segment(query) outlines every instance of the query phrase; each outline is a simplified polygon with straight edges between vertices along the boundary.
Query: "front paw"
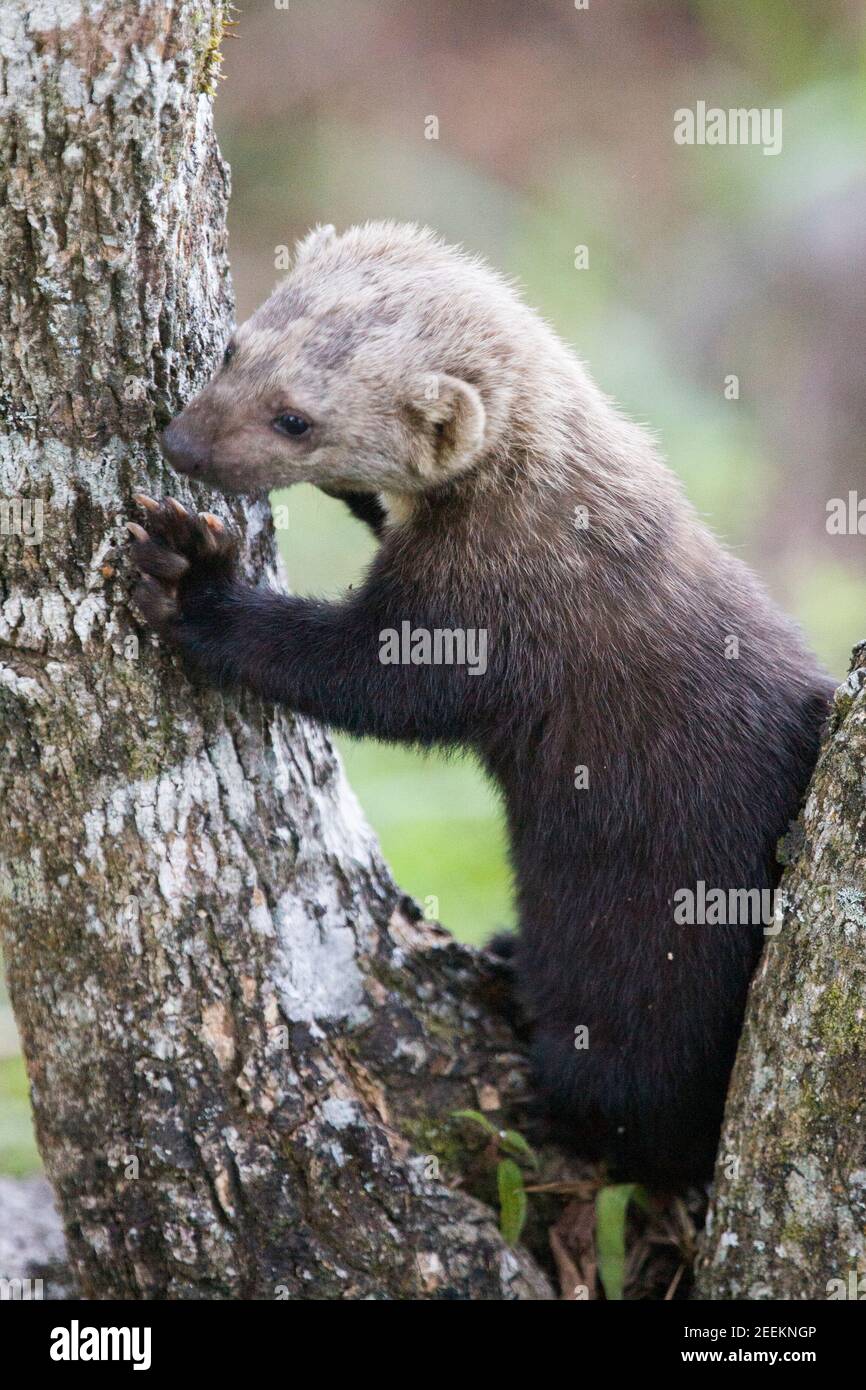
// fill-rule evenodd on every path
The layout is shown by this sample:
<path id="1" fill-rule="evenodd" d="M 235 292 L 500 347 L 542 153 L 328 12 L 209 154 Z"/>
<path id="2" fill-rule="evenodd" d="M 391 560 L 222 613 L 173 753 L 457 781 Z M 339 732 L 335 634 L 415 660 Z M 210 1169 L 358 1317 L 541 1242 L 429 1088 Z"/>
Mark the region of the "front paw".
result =
<path id="1" fill-rule="evenodd" d="M 171 497 L 159 503 L 142 494 L 134 499 L 146 514 L 146 529 L 136 523 L 127 523 L 133 539 L 130 556 L 143 577 L 132 596 L 144 619 L 166 638 L 180 642 L 184 624 L 198 623 L 214 610 L 234 579 L 237 565 L 237 540 L 212 513 L 194 514 Z"/>

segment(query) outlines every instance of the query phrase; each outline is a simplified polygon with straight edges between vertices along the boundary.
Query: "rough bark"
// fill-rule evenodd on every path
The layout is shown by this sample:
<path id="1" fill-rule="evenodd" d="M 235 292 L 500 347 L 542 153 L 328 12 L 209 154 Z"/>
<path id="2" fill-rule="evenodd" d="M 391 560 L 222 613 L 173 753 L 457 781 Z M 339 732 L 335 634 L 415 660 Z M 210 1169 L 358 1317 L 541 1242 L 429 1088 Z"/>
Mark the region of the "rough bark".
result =
<path id="1" fill-rule="evenodd" d="M 837 694 L 834 713 L 800 823 L 788 838 L 789 866 L 782 881 L 781 929 L 768 945 L 752 988 L 746 1022 L 731 1085 L 697 1296 L 710 1299 L 795 1299 L 866 1296 L 866 1105 L 866 838 L 864 834 L 864 787 L 866 783 L 866 645 L 855 650 L 851 674 Z"/>
<path id="2" fill-rule="evenodd" d="M 0 138 L 0 500 L 0 714 L 5 755 L 0 773 L 0 894 L 9 982 L 29 1070 L 39 1145 L 62 1211 L 71 1263 L 87 1297 L 549 1297 L 549 1287 L 527 1254 L 502 1244 L 492 1209 L 450 1185 L 448 1115 L 456 1106 L 506 1104 L 523 1086 L 522 1062 L 510 1031 L 483 999 L 493 968 L 418 918 L 393 885 L 323 733 L 273 708 L 196 689 L 135 621 L 121 539 L 132 492 L 142 487 L 220 512 L 244 533 L 246 571 L 279 583 L 268 509 L 193 493 L 161 469 L 155 434 L 212 367 L 232 320 L 224 223 L 228 179 L 211 131 L 211 103 L 224 15 L 213 0 L 5 0 L 0 20 L 4 121 Z"/>

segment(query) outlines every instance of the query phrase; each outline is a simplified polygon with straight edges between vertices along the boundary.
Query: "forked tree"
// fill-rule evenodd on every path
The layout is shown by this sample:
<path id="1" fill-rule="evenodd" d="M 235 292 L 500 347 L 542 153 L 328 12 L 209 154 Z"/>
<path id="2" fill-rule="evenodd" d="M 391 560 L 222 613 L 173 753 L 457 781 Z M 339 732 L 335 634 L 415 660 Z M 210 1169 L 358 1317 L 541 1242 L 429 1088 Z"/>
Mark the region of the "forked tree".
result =
<path id="1" fill-rule="evenodd" d="M 88 1297 L 550 1298 L 551 1286 L 532 1256 L 501 1239 L 495 1211 L 459 1183 L 449 1116 L 464 1106 L 504 1119 L 526 1085 L 523 1049 L 491 1000 L 498 986 L 494 965 L 422 919 L 393 883 L 323 732 L 269 705 L 196 688 L 135 618 L 123 528 L 138 489 L 219 511 L 242 535 L 246 573 L 280 582 L 268 508 L 194 493 L 161 463 L 157 433 L 214 368 L 233 321 L 224 227 L 229 177 L 213 136 L 211 109 L 225 15 L 221 0 L 6 0 L 0 44 L 4 119 L 0 133 L 0 463 L 0 697 L 4 754 L 0 771 L 0 900 L 9 983 L 28 1068 L 39 1146 L 64 1219 L 70 1260 Z M 865 1148 L 857 1094 L 864 1054 L 863 696 L 856 673 L 812 791 L 803 850 L 787 878 L 791 906 L 755 987 L 723 1145 L 738 1161 L 720 1181 L 703 1292 L 712 1297 L 802 1296 L 863 1258 Z"/>

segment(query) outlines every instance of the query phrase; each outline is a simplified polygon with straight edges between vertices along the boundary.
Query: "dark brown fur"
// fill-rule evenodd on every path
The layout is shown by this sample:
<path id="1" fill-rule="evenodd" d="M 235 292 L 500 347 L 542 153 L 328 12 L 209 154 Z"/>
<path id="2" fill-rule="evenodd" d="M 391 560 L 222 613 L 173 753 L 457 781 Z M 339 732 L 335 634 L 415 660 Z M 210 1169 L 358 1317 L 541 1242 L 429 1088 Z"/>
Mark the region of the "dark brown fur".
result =
<path id="1" fill-rule="evenodd" d="M 537 1088 L 555 1137 L 589 1156 L 606 1158 L 622 1176 L 664 1183 L 708 1176 L 748 987 L 763 937 L 759 923 L 677 926 L 673 895 L 702 881 L 710 888 L 770 889 L 778 879 L 775 844 L 795 815 L 813 764 L 832 689 L 791 622 L 778 611 L 754 576 L 704 530 L 644 437 L 616 415 L 567 354 L 513 307 L 512 362 L 485 356 L 470 333 L 456 329 L 438 369 L 470 385 L 430 436 L 423 487 L 408 464 L 397 520 L 387 523 L 370 483 L 374 455 L 360 463 L 349 503 L 379 533 L 382 544 L 363 585 L 339 605 L 251 590 L 237 581 L 225 546 L 214 556 L 164 506 L 150 521 L 152 540 L 136 545 L 137 563 L 155 579 L 141 598 L 147 614 L 210 680 L 239 683 L 348 733 L 422 744 L 459 744 L 474 751 L 501 791 L 509 831 L 520 925 L 514 972 L 530 1026 Z M 382 665 L 379 639 L 407 619 L 415 629 L 485 629 L 489 668 L 474 677 L 466 666 Z M 197 403 L 181 427 L 184 449 L 168 452 L 184 470 L 237 487 L 241 456 L 195 426 L 208 412 Z M 295 456 L 319 485 L 348 490 L 351 465 L 328 448 Z M 479 400 L 487 418 L 485 444 L 472 455 L 461 421 L 475 430 Z M 187 556 L 191 566 L 179 582 L 166 570 L 165 552 Z M 224 409 L 231 411 L 231 366 L 220 387 Z M 575 788 L 576 768 L 587 768 L 588 787 Z M 394 492 L 397 435 L 386 490 Z M 575 525 L 575 507 L 588 510 L 589 526 Z M 588 1048 L 575 1046 L 579 1028 L 588 1029 Z M 504 316 L 489 339 L 506 334 Z"/>

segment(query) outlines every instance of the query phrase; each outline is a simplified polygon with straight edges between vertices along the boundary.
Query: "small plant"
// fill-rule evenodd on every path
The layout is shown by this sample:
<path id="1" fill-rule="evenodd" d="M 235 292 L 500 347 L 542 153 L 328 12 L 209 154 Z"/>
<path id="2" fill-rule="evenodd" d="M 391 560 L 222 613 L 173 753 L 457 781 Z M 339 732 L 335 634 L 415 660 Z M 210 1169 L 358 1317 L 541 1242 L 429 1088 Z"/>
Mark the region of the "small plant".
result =
<path id="1" fill-rule="evenodd" d="M 606 1186 L 598 1190 L 596 1197 L 596 1245 L 598 1272 L 606 1297 L 610 1301 L 622 1301 L 624 1294 L 626 1255 L 626 1226 L 629 1203 L 634 1202 L 646 1212 L 649 1208 L 649 1198 L 643 1186 L 635 1183 L 627 1183 Z"/>
<path id="2" fill-rule="evenodd" d="M 528 1202 L 521 1165 L 537 1170 L 538 1161 L 532 1148 L 519 1132 L 511 1129 L 500 1130 L 481 1112 L 470 1109 L 454 1111 L 451 1118 L 472 1123 L 482 1131 L 488 1141 L 487 1148 L 492 1162 L 496 1163 L 496 1176 L 500 1213 L 499 1225 L 502 1236 L 509 1245 L 515 1245 L 520 1238 L 526 1219 Z"/>

